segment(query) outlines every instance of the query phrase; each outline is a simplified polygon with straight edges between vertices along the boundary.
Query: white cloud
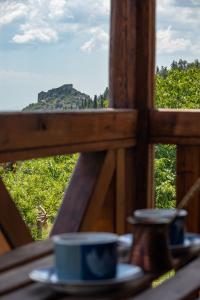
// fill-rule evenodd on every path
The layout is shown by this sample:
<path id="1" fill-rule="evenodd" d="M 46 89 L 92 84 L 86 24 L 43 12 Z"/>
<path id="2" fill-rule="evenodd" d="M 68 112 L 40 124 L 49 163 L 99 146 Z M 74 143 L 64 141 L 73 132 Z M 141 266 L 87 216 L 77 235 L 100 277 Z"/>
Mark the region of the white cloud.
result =
<path id="1" fill-rule="evenodd" d="M 182 27 L 182 31 L 186 26 L 191 25 L 189 26 L 194 26 L 195 29 L 200 23 L 200 1 L 198 0 L 158 0 L 157 3 L 157 10 L 159 22 L 160 23 L 168 22 L 171 25 L 175 26 Z"/>
<path id="2" fill-rule="evenodd" d="M 166 29 L 162 29 L 158 30 L 157 35 L 157 49 L 158 53 L 162 53 L 163 54 L 168 53 L 172 53 L 181 51 L 185 51 L 186 49 L 190 48 L 191 44 L 191 41 L 182 37 L 176 37 L 176 32 L 173 32 L 171 28 L 169 27 Z"/>
<path id="3" fill-rule="evenodd" d="M 92 35 L 91 39 L 83 44 L 81 47 L 81 50 L 89 53 L 96 49 L 98 49 L 107 48 L 108 44 L 108 42 L 109 38 L 108 33 L 106 33 L 101 27 L 91 28 L 90 32 Z"/>
<path id="4" fill-rule="evenodd" d="M 57 18 L 63 18 L 61 17 L 66 16 L 70 18 L 72 17 L 72 16 L 70 12 L 67 7 L 67 2 L 64 0 L 51 0 L 49 3 L 49 12 L 48 16 L 52 19 Z"/>
<path id="5" fill-rule="evenodd" d="M 94 11 L 96 11 L 96 13 L 103 15 L 109 15 L 110 13 L 110 1 L 106 0 L 102 0 L 100 1 L 92 1 L 94 6 Z"/>
<path id="6" fill-rule="evenodd" d="M 174 0 L 158 0 L 157 3 L 157 8 L 158 12 L 162 12 L 163 11 L 167 8 L 169 8 L 173 6 L 174 6 L 175 2 Z"/>
<path id="7" fill-rule="evenodd" d="M 23 0 L 6 0 L 0 3 L 0 27 L 4 26 L 16 21 L 21 21 L 21 24 L 17 23 L 15 32 L 12 38 L 13 43 L 21 44 L 34 43 L 51 43 L 59 41 L 64 35 L 69 33 L 81 41 L 80 46 L 81 51 L 90 53 L 98 49 L 103 49 L 107 48 L 108 42 L 108 30 L 110 7 L 110 0 Z M 200 44 L 198 29 L 200 26 L 200 0 L 157 0 L 158 24 L 157 41 L 158 49 L 158 53 L 167 53 L 169 54 L 187 50 L 193 51 L 193 53 L 198 53 L 198 48 Z"/>
<path id="8" fill-rule="evenodd" d="M 198 57 L 200 53 L 199 49 L 200 49 L 199 27 L 200 27 L 200 0 L 158 0 L 157 3 L 157 54 L 163 54 L 168 55 L 168 58 L 173 57 L 173 53 L 177 57 L 179 56 L 187 58 L 190 57 L 190 58 L 194 57 L 194 59 Z"/>
<path id="9" fill-rule="evenodd" d="M 59 40 L 63 34 L 67 34 L 69 33 L 75 35 L 83 41 L 81 46 L 79 47 L 84 51 L 90 52 L 97 48 L 103 49 L 107 43 L 108 39 L 108 35 L 106 31 L 108 27 L 108 17 L 110 9 L 110 0 L 39 0 L 14 0 L 16 1 L 6 0 L 4 4 L 0 4 L 0 16 L 4 16 L 0 20 L 4 25 L 14 22 L 21 19 L 21 24 L 16 24 L 16 29 L 12 39 L 13 42 L 18 44 L 35 43 L 51 43 Z"/>
<path id="10" fill-rule="evenodd" d="M 18 35 L 20 34 L 14 36 L 13 39 L 14 42 L 20 44 L 28 43 L 36 41 L 47 43 L 54 41 L 55 41 L 58 39 L 57 32 L 51 28 L 46 27 L 41 27 L 33 26 L 30 24 L 26 24 L 21 26 L 21 31 L 22 29 L 23 34 Z"/>
<path id="11" fill-rule="evenodd" d="M 66 1 L 66 6 L 67 4 L 68 11 L 70 11 L 73 16 L 78 15 L 83 15 L 86 17 L 87 15 L 88 20 L 95 17 L 104 17 L 109 15 L 110 11 L 110 0 L 70 0 Z"/>
<path id="12" fill-rule="evenodd" d="M 0 26 L 6 25 L 11 23 L 27 15 L 28 9 L 26 5 L 21 2 L 17 1 L 7 1 L 3 2 L 0 2 Z"/>
<path id="13" fill-rule="evenodd" d="M 86 42 L 81 46 L 81 50 L 84 52 L 91 53 L 95 48 L 95 41 L 92 37 L 90 40 Z"/>
<path id="14" fill-rule="evenodd" d="M 81 24 L 77 23 L 62 23 L 64 24 L 59 24 L 57 27 L 58 30 L 61 34 L 62 32 L 65 33 L 67 32 L 74 33 L 82 31 Z"/>

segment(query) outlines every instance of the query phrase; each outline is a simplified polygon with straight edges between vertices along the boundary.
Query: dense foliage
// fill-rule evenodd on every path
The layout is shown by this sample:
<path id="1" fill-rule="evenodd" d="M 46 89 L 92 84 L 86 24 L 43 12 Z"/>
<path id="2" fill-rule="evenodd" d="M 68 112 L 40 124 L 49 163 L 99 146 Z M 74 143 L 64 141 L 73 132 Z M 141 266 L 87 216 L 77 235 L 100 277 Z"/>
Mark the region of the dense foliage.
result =
<path id="1" fill-rule="evenodd" d="M 5 164 L 0 166 L 0 173 L 10 193 L 18 207 L 24 219 L 30 228 L 34 238 L 41 238 L 41 234 L 44 238 L 54 220 L 56 213 L 60 206 L 65 187 L 68 183 L 78 157 L 75 153 L 74 155 L 60 156 L 42 159 L 37 159 L 29 161 Z M 45 222 L 39 222 L 39 219 L 42 218 L 42 213 L 46 215 L 46 219 L 42 220 Z"/>
<path id="2" fill-rule="evenodd" d="M 200 92 L 200 64 L 197 60 L 195 65 L 195 63 L 188 64 L 184 61 L 183 67 L 180 67 L 178 63 L 174 62 L 173 61 L 172 66 L 169 70 L 163 67 L 159 70 L 157 70 L 156 83 L 156 106 L 160 108 L 171 108 L 182 109 L 186 108 L 191 109 L 195 109 L 200 108 L 200 98 L 199 100 Z"/>
<path id="3" fill-rule="evenodd" d="M 155 158 L 156 156 L 155 163 L 155 192 L 156 206 L 159 208 L 166 208 L 175 207 L 176 191 L 175 185 L 176 175 L 175 167 L 176 163 L 176 147 L 173 145 L 159 145 L 155 147 Z"/>
<path id="4" fill-rule="evenodd" d="M 44 238 L 48 231 L 55 217 L 57 211 L 60 205 L 63 193 L 76 163 L 78 155 L 69 155 L 50 158 L 5 164 L 0 166 L 0 173 L 8 189 L 20 210 L 23 217 L 30 228 L 33 235 L 37 239 Z M 174 61 L 169 69 L 165 67 L 157 68 L 156 77 L 156 106 L 160 108 L 200 108 L 200 101 L 199 97 L 200 91 L 200 63 L 197 61 L 190 63 L 181 60 L 177 62 Z M 175 204 L 176 191 L 175 190 L 175 175 L 176 153 L 176 147 L 172 145 L 158 145 L 156 148 L 155 173 L 155 185 L 156 203 L 158 207 L 173 207 Z M 93 100 L 88 100 L 82 108 L 93 108 L 108 107 L 108 87 L 103 94 L 99 96 L 95 96 Z"/>

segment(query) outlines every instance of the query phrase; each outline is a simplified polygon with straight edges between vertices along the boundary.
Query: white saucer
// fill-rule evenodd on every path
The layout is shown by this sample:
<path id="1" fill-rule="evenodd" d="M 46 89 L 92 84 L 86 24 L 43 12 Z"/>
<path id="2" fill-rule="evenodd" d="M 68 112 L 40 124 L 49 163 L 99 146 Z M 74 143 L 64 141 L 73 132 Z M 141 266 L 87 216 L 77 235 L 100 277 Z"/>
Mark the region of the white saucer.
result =
<path id="1" fill-rule="evenodd" d="M 186 233 L 185 236 L 184 243 L 182 244 L 174 245 L 170 245 L 170 248 L 172 252 L 172 254 L 181 254 L 186 253 L 192 249 L 200 249 L 200 236 L 199 234 L 191 233 Z"/>
<path id="2" fill-rule="evenodd" d="M 192 249 L 193 250 L 199 249 L 200 251 L 200 234 L 192 233 L 186 233 L 185 235 L 184 242 L 183 244 L 173 245 L 169 245 L 169 247 L 173 255 L 180 255 L 188 252 Z M 123 256 L 124 252 L 126 256 L 129 257 L 132 247 L 132 243 L 134 243 L 134 236 L 131 234 L 127 234 L 125 235 L 119 236 L 119 240 L 118 238 L 119 244 L 119 256 Z"/>
<path id="3" fill-rule="evenodd" d="M 118 264 L 116 277 L 112 279 L 103 280 L 87 281 L 68 280 L 64 281 L 60 281 L 57 276 L 56 271 L 54 267 L 45 268 L 33 270 L 29 275 L 32 280 L 38 282 L 48 285 L 58 291 L 67 293 L 80 295 L 81 294 L 93 294 L 106 291 L 115 289 L 122 285 L 127 284 L 133 281 L 133 280 L 142 276 L 143 272 L 141 268 L 137 266 L 125 264 Z"/>

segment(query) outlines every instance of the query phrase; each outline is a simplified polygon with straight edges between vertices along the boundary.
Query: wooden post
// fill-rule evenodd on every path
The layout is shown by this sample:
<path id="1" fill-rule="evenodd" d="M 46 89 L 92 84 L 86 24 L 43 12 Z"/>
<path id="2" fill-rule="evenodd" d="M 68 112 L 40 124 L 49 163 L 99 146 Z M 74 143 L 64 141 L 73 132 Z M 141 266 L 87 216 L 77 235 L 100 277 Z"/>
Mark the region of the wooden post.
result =
<path id="1" fill-rule="evenodd" d="M 107 220 L 101 220 L 103 206 L 106 198 L 110 203 L 112 199 L 106 197 L 108 189 L 111 183 L 115 167 L 114 151 L 111 150 L 107 152 L 103 152 L 83 154 L 80 156 L 74 172 L 68 187 L 66 190 L 63 201 L 51 233 L 52 236 L 59 233 L 70 232 L 85 231 L 102 230 L 115 231 L 114 225 L 114 221 L 112 218 L 108 224 Z M 105 210 L 110 212 L 110 206 Z M 100 222 L 101 226 L 98 226 Z"/>
<path id="2" fill-rule="evenodd" d="M 136 208 L 150 207 L 154 205 L 153 196 L 153 161 L 154 155 L 153 146 L 148 143 L 150 123 L 149 122 L 149 112 L 153 107 L 154 97 L 155 65 L 155 0 L 142 0 L 144 1 L 137 0 L 137 37 L 136 60 L 136 89 L 135 108 L 139 109 L 138 134 L 138 144 L 136 148 L 135 167 L 135 178 L 136 184 L 135 199 L 137 199 Z"/>
<path id="3" fill-rule="evenodd" d="M 24 245 L 33 241 L 33 239 L 31 235 L 29 230 L 24 222 L 8 192 L 3 182 L 0 177 L 0 229 L 11 248 L 13 248 Z"/>
<path id="4" fill-rule="evenodd" d="M 149 127 L 148 112 L 153 108 L 154 90 L 154 77 L 155 69 L 154 65 L 155 47 L 155 0 L 112 0 L 111 5 L 111 26 L 110 49 L 110 106 L 116 108 L 134 108 L 138 109 L 137 144 L 136 149 L 126 150 L 125 159 L 126 163 L 125 174 L 126 179 L 125 186 L 126 201 L 125 206 L 125 217 L 133 213 L 133 209 L 144 208 L 153 205 L 153 183 L 153 149 L 148 143 Z"/>
<path id="5" fill-rule="evenodd" d="M 187 146 L 179 145 L 177 148 L 177 202 L 179 203 L 183 197 L 194 183 L 200 176 L 200 151 L 199 146 Z M 187 223 L 187 230 L 191 232 L 195 232 L 200 233 L 200 194 L 198 191 L 192 198 L 187 208 L 188 212 Z"/>
<path id="6" fill-rule="evenodd" d="M 0 256 L 5 253 L 11 250 L 11 248 L 4 236 L 0 230 Z"/>
<path id="7" fill-rule="evenodd" d="M 116 179 L 116 232 L 119 234 L 123 234 L 126 230 L 126 218 L 125 220 L 126 214 L 126 192 L 125 188 L 126 176 L 125 167 L 126 169 L 125 162 L 125 149 L 120 149 L 117 151 L 117 155 L 116 164 L 117 162 Z"/>
<path id="8" fill-rule="evenodd" d="M 112 180 L 115 169 L 115 154 L 113 150 L 111 150 L 107 152 L 107 153 L 98 178 L 95 188 L 93 191 L 92 199 L 91 199 L 89 204 L 86 210 L 84 218 L 80 228 L 82 232 L 83 231 L 87 231 L 90 230 L 95 227 L 98 222 L 99 218 L 101 215 L 101 213 L 108 190 Z"/>

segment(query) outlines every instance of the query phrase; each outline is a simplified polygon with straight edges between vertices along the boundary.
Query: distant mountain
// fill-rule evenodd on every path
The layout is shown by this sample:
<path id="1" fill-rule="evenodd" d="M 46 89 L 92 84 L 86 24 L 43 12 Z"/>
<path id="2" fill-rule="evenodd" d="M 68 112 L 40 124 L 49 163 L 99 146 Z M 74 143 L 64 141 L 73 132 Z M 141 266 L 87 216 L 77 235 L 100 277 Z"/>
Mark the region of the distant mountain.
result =
<path id="1" fill-rule="evenodd" d="M 42 91 L 38 94 L 38 99 L 37 103 L 32 103 L 22 110 L 28 112 L 33 111 L 42 111 L 63 110 L 80 109 L 89 108 L 93 108 L 93 102 L 90 96 L 86 94 L 82 93 L 75 89 L 74 89 L 72 84 L 65 84 L 60 87 L 52 89 L 46 92 Z"/>

